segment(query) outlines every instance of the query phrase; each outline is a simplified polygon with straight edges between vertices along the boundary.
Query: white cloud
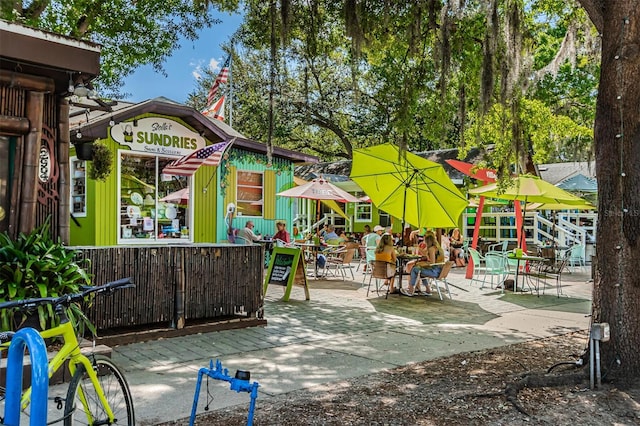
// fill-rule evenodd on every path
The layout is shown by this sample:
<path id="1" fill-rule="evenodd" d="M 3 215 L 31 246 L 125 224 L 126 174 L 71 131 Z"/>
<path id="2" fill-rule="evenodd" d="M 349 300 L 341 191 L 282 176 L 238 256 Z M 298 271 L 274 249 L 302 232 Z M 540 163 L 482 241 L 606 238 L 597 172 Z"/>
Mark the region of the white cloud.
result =
<path id="1" fill-rule="evenodd" d="M 209 62 L 209 69 L 213 71 L 215 71 L 219 69 L 219 65 L 220 63 L 217 59 L 213 58 L 211 58 Z"/>

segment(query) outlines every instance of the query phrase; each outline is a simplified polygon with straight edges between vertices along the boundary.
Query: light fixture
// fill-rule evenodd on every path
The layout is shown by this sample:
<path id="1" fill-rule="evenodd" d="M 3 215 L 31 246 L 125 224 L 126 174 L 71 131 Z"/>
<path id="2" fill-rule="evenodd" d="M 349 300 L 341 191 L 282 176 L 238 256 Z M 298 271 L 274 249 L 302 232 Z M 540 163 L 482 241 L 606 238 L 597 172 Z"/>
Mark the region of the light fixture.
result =
<path id="1" fill-rule="evenodd" d="M 73 91 L 73 94 L 79 97 L 87 97 L 87 96 L 90 92 L 90 90 L 82 83 L 78 83 L 78 84 Z"/>
<path id="2" fill-rule="evenodd" d="M 115 125 L 115 121 L 114 121 L 113 117 L 110 117 L 109 124 L 109 126 L 113 127 Z"/>
<path id="3" fill-rule="evenodd" d="M 138 126 L 138 119 L 134 119 L 133 122 L 133 126 L 136 127 Z"/>
<path id="4" fill-rule="evenodd" d="M 73 94 L 74 92 L 74 85 L 71 74 L 70 75 L 69 79 L 68 92 L 69 94 Z"/>
<path id="5" fill-rule="evenodd" d="M 83 138 L 82 137 L 82 135 L 80 131 L 78 130 L 76 134 L 76 138 L 79 139 Z"/>

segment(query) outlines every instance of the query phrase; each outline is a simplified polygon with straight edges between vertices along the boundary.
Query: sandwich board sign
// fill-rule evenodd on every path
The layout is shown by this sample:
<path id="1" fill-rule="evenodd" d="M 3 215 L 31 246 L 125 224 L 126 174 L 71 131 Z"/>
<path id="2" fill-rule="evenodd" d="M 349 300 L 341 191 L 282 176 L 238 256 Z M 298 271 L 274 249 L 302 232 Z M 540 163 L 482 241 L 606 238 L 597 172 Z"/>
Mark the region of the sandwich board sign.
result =
<path id="1" fill-rule="evenodd" d="M 265 294 L 269 284 L 284 286 L 284 294 L 282 298 L 283 301 L 288 301 L 290 296 L 291 290 L 294 283 L 304 287 L 306 300 L 310 299 L 304 261 L 301 255 L 301 251 L 299 248 L 279 247 L 274 247 L 272 252 L 270 261 L 267 272 L 265 276 L 264 289 Z"/>

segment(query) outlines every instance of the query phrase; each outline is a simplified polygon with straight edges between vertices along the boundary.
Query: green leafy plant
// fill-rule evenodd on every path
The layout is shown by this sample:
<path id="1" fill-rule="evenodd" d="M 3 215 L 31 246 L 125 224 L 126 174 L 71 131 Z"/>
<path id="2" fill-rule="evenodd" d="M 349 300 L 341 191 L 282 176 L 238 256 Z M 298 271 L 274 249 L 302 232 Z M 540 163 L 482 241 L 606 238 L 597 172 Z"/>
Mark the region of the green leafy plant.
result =
<path id="1" fill-rule="evenodd" d="M 45 297 L 58 297 L 62 295 L 78 292 L 81 286 L 91 284 L 91 280 L 83 265 L 89 261 L 77 261 L 77 251 L 67 249 L 59 242 L 55 242 L 51 236 L 49 219 L 45 223 L 28 234 L 20 234 L 14 241 L 6 232 L 0 233 L 0 302 L 22 299 Z M 22 324 L 26 318 L 17 318 L 14 310 L 1 310 L 0 315 L 0 322 L 3 330 L 12 329 Z M 56 325 L 52 305 L 38 306 L 37 319 L 41 328 Z M 94 332 L 95 330 L 82 313 L 79 306 L 73 306 L 69 311 L 71 320 L 77 325 L 86 326 Z"/>
<path id="2" fill-rule="evenodd" d="M 110 149 L 102 143 L 98 142 L 93 142 L 93 157 L 91 165 L 89 169 L 89 178 L 100 181 L 104 181 L 110 174 L 112 169 L 113 155 Z"/>

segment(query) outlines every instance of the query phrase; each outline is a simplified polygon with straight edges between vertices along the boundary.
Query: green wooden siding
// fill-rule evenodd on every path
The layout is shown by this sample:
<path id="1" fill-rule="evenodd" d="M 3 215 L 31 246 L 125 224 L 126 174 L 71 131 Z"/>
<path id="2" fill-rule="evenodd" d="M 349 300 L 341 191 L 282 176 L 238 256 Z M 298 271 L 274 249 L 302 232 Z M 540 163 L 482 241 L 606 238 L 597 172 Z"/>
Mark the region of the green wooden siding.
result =
<path id="1" fill-rule="evenodd" d="M 255 225 L 255 231 L 259 232 L 264 235 L 272 235 L 276 232 L 275 225 L 276 220 L 284 220 L 287 224 L 287 228 L 291 233 L 293 214 L 293 200 L 289 198 L 276 196 L 275 194 L 291 187 L 293 180 L 293 164 L 288 160 L 277 158 L 273 158 L 273 167 L 268 168 L 263 156 L 236 150 L 230 157 L 230 165 L 221 184 L 225 195 L 219 194 L 218 216 L 217 221 L 221 224 L 218 228 L 217 233 L 218 241 L 227 239 L 226 230 L 223 225 L 226 212 L 226 205 L 230 202 L 236 202 L 236 181 L 237 171 L 252 171 L 264 173 L 263 184 L 263 217 L 243 216 L 242 211 L 238 211 L 238 215 L 234 218 L 233 227 L 239 229 L 243 228 L 248 220 L 252 220 Z"/>
<path id="2" fill-rule="evenodd" d="M 217 219 L 215 213 L 217 210 L 217 199 L 216 195 L 218 186 L 216 176 L 217 167 L 207 166 L 201 166 L 192 179 L 191 193 L 193 213 L 193 225 L 189 227 L 192 234 L 194 243 L 215 242 L 216 240 Z"/>

